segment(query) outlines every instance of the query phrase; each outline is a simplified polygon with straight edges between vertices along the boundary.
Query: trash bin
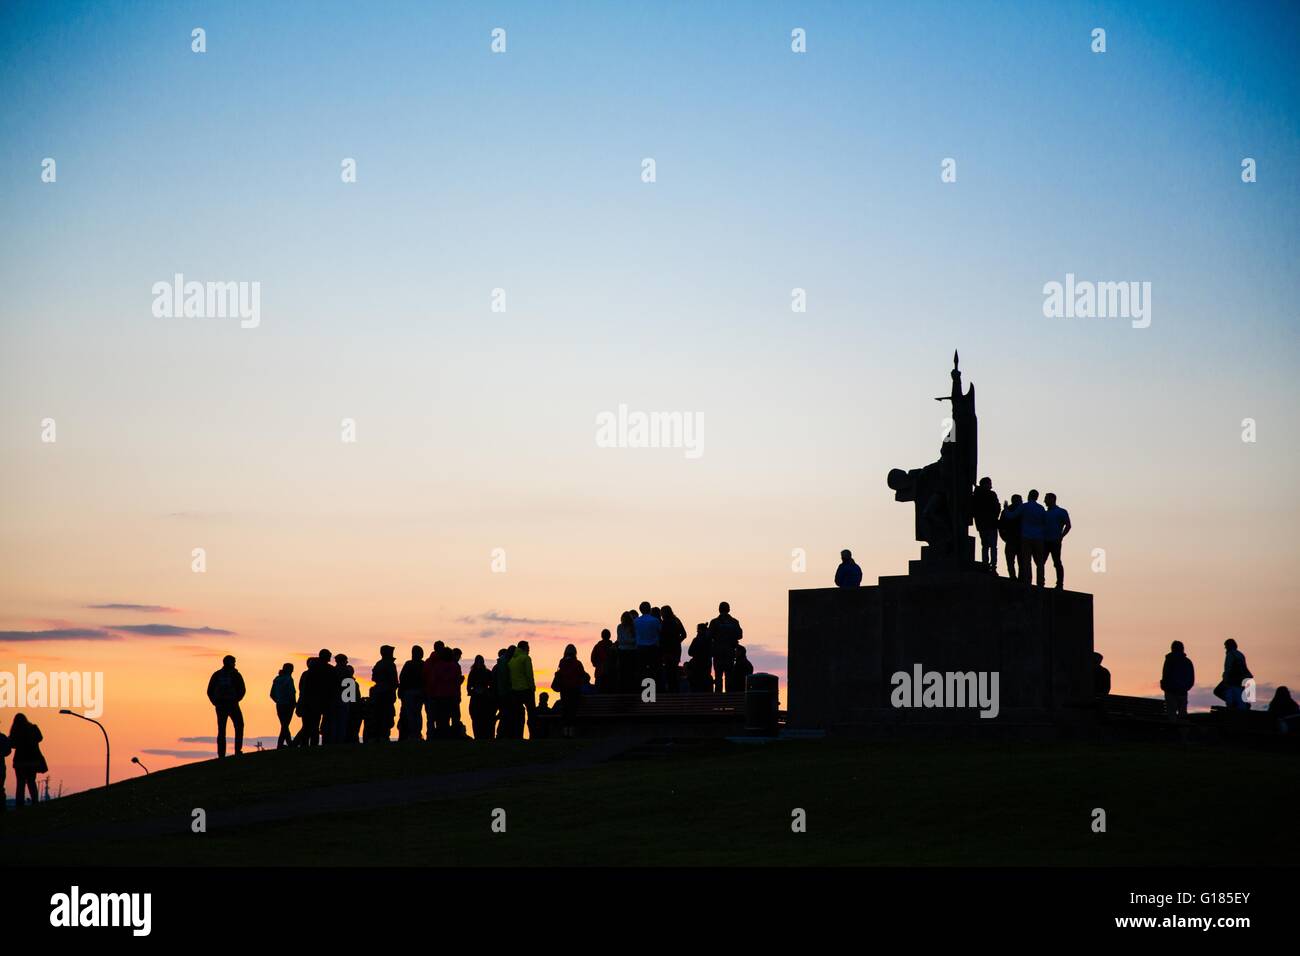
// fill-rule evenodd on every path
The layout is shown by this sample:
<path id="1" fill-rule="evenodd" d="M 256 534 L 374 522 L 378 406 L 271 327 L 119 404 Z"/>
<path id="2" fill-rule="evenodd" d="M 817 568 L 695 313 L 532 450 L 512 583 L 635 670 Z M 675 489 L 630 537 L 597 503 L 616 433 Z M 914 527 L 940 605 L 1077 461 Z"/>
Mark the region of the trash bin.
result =
<path id="1" fill-rule="evenodd" d="M 765 673 L 755 673 L 747 677 L 745 689 L 745 732 L 750 735 L 776 737 L 778 732 L 778 702 L 779 678 L 774 675 Z"/>

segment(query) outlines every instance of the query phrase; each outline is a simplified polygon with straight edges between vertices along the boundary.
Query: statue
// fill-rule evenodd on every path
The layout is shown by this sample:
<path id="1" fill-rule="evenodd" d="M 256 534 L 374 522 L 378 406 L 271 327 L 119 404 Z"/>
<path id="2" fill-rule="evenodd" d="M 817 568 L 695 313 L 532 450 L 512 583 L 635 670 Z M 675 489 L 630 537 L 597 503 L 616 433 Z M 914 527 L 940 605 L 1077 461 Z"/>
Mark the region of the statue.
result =
<path id="1" fill-rule="evenodd" d="M 958 353 L 954 351 L 954 362 L 951 374 L 951 394 L 935 400 L 951 402 L 953 425 L 942 441 L 939 460 L 921 468 L 912 470 L 892 469 L 887 476 L 887 484 L 895 492 L 895 500 L 914 502 L 916 539 L 928 545 L 922 551 L 921 562 L 960 566 L 966 562 L 974 562 L 974 539 L 967 533 L 971 523 L 972 490 L 976 482 L 978 434 L 973 384 L 963 395 Z"/>

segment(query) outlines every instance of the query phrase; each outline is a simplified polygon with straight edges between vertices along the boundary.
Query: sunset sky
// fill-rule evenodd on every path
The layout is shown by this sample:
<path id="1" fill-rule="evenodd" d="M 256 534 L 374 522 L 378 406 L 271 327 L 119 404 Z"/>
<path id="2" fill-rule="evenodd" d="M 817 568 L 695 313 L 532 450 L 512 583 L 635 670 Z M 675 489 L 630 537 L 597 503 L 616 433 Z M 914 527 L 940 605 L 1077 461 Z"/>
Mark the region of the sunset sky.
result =
<path id="1" fill-rule="evenodd" d="M 1222 639 L 1236 637 L 1262 687 L 1300 684 L 1300 519 L 1295 374 L 1299 370 L 1296 7 L 1072 4 L 450 5 L 6 3 L 0 11 L 0 216 L 0 670 L 103 670 L 115 780 L 212 752 L 206 677 L 232 652 L 248 684 L 247 734 L 275 737 L 269 685 L 279 665 L 328 646 L 368 669 L 382 644 L 451 643 L 472 659 L 527 636 L 542 686 L 570 640 L 586 655 L 601 630 L 643 599 L 672 605 L 690 630 L 730 600 L 757 668 L 785 676 L 787 590 L 830 585 L 840 548 L 853 548 L 869 583 L 916 558 L 911 506 L 894 502 L 884 475 L 936 459 L 953 348 L 977 391 L 982 471 L 1001 495 L 1054 490 L 1076 525 L 1064 548 L 1068 585 L 1095 594 L 1095 637 L 1121 693 L 1153 695 L 1168 642 L 1182 638 L 1197 666 L 1201 707 L 1222 666 Z M 1152 283 L 1152 321 L 1043 317 L 1043 286 L 1066 278 Z M 154 317 L 152 286 L 178 273 L 198 281 L 260 282 L 261 320 Z M 597 447 L 596 416 L 619 408 L 701 414 L 704 451 Z M 54 790 L 102 782 L 102 740 L 92 726 L 37 709 Z M 494 27 L 507 29 L 507 53 L 490 52 Z M 807 54 L 790 51 L 793 28 L 807 30 Z M 1107 52 L 1090 51 L 1093 28 L 1107 29 Z M 791 289 L 807 290 L 807 312 L 791 311 Z M 191 52 L 193 28 L 206 29 L 207 53 Z M 957 182 L 940 182 L 943 159 L 956 159 Z M 1255 159 L 1258 182 L 1242 182 L 1242 159 Z M 206 549 L 206 573 L 191 571 L 193 548 Z M 656 182 L 642 182 L 642 159 L 655 159 Z"/>

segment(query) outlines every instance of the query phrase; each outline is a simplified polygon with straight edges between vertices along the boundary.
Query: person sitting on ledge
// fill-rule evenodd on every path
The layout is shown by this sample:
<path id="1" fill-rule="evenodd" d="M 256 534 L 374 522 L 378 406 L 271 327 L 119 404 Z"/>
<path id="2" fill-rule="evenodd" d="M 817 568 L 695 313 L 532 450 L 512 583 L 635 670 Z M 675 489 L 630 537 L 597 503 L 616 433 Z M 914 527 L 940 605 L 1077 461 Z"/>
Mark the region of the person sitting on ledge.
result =
<path id="1" fill-rule="evenodd" d="M 1000 509 L 996 492 L 992 489 L 991 478 L 983 477 L 972 494 L 971 513 L 980 539 L 981 549 L 981 562 L 996 574 L 997 568 L 997 541 Z"/>
<path id="2" fill-rule="evenodd" d="M 1245 680 L 1253 677 L 1247 666 L 1244 654 L 1239 651 L 1235 640 L 1230 638 L 1224 641 L 1225 653 L 1225 661 L 1222 680 L 1215 693 L 1223 699 L 1228 710 L 1250 710 L 1249 703 L 1243 700 L 1243 685 Z"/>
<path id="3" fill-rule="evenodd" d="M 855 588 L 860 586 L 863 575 L 861 568 L 853 559 L 850 550 L 846 549 L 841 551 L 841 563 L 837 569 L 835 576 L 835 586 L 841 588 Z"/>
<path id="4" fill-rule="evenodd" d="M 1095 697 L 1103 698 L 1109 695 L 1111 691 L 1111 676 L 1109 670 L 1102 665 L 1103 654 L 1094 652 L 1093 657 L 1094 661 L 1093 682 L 1093 692 Z"/>
<path id="5" fill-rule="evenodd" d="M 1284 733 L 1300 731 L 1300 707 L 1292 697 L 1287 686 L 1279 686 L 1267 709 L 1269 716 L 1278 721 L 1278 731 Z"/>

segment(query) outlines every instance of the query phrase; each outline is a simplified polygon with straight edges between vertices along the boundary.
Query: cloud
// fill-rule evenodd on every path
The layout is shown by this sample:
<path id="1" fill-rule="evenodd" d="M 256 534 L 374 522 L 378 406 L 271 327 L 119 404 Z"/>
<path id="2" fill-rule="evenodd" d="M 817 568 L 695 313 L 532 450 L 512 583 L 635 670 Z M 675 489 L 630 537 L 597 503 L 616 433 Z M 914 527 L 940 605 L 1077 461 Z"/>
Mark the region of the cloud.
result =
<path id="1" fill-rule="evenodd" d="M 539 619 L 513 616 L 490 610 L 477 615 L 466 616 L 458 619 L 459 623 L 470 624 L 477 624 L 483 622 L 507 625 L 522 625 L 564 627 L 593 626 L 595 622 L 576 620 L 554 619 Z"/>
<path id="2" fill-rule="evenodd" d="M 120 640 L 120 636 L 98 628 L 58 628 L 38 631 L 0 631 L 0 641 L 27 642 L 83 640 L 97 641 Z"/>
<path id="3" fill-rule="evenodd" d="M 178 609 L 165 606 L 127 603 L 104 603 L 102 604 L 91 604 L 85 605 L 86 608 L 100 610 L 120 610 L 144 613 L 177 613 Z"/>
<path id="4" fill-rule="evenodd" d="M 229 630 L 207 627 L 193 627 L 157 624 L 141 624 L 137 625 L 104 625 L 110 630 L 152 637 L 174 637 L 196 635 L 207 635 L 230 636 L 237 633 Z"/>

